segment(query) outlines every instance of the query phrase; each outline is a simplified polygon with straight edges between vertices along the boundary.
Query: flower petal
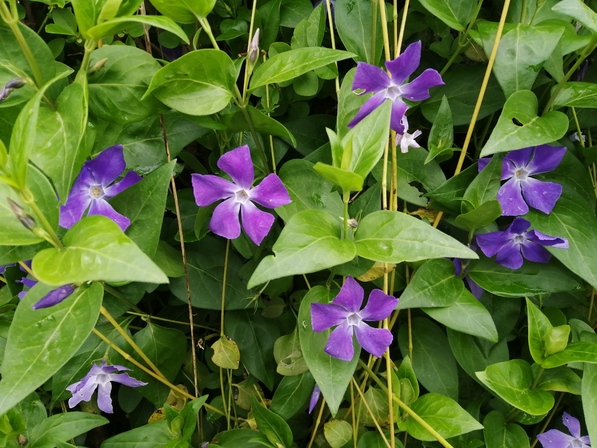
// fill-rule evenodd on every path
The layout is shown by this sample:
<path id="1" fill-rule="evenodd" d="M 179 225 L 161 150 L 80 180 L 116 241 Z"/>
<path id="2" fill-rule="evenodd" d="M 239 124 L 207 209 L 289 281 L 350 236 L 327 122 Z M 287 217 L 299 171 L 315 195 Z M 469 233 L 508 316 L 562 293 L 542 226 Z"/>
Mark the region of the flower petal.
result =
<path id="1" fill-rule="evenodd" d="M 529 239 L 543 246 L 548 246 L 556 248 L 568 249 L 569 245 L 568 240 L 565 238 L 551 236 L 535 230 L 529 232 Z"/>
<path id="2" fill-rule="evenodd" d="M 106 413 L 113 413 L 112 401 L 110 396 L 112 388 L 112 383 L 108 381 L 104 383 L 99 385 L 98 390 L 98 394 L 97 403 L 99 409 Z"/>
<path id="3" fill-rule="evenodd" d="M 105 195 L 104 197 L 107 199 L 117 195 L 118 194 L 143 179 L 134 171 L 129 171 L 122 180 L 118 182 L 111 185 L 104 189 Z"/>
<path id="4" fill-rule="evenodd" d="M 395 131 L 399 134 L 404 134 L 405 128 L 403 121 L 406 111 L 409 107 L 399 97 L 392 102 L 391 119 L 390 124 L 390 128 Z"/>
<path id="5" fill-rule="evenodd" d="M 522 235 L 530 226 L 531 225 L 529 221 L 523 218 L 518 217 L 511 223 L 507 230 L 508 233 L 513 234 L 517 234 Z"/>
<path id="6" fill-rule="evenodd" d="M 357 340 L 363 349 L 377 357 L 381 357 L 392 343 L 393 339 L 393 335 L 389 330 L 380 328 L 374 328 L 363 322 L 354 327 L 357 339 Z"/>
<path id="7" fill-rule="evenodd" d="M 104 150 L 98 154 L 95 158 L 85 162 L 84 167 L 92 172 L 97 182 L 101 184 L 104 188 L 107 186 L 119 177 L 126 167 L 126 163 L 124 158 L 122 145 L 115 145 Z"/>
<path id="8" fill-rule="evenodd" d="M 113 207 L 109 203 L 103 199 L 96 199 L 91 201 L 91 205 L 87 216 L 98 215 L 102 215 L 107 217 L 116 223 L 124 233 L 130 224 L 130 220 L 125 216 L 115 211 Z"/>
<path id="9" fill-rule="evenodd" d="M 246 190 L 250 189 L 254 180 L 254 169 L 249 147 L 247 145 L 243 145 L 228 152 L 221 156 L 217 163 L 217 166 L 231 177 L 234 183 Z"/>
<path id="10" fill-rule="evenodd" d="M 347 317 L 350 313 L 342 307 L 334 304 L 311 303 L 311 323 L 313 331 L 320 332 L 328 329 L 334 326 L 339 325 L 346 320 Z"/>
<path id="11" fill-rule="evenodd" d="M 230 198 L 218 205 L 214 210 L 209 227 L 212 232 L 227 239 L 235 239 L 239 237 L 241 232 L 240 222 L 239 218 L 240 204 L 233 199 L 235 198 Z"/>
<path id="12" fill-rule="evenodd" d="M 479 159 L 478 160 L 478 172 L 481 172 L 489 163 L 492 159 L 491 157 L 484 157 Z"/>
<path id="13" fill-rule="evenodd" d="M 411 44 L 394 60 L 386 62 L 386 66 L 392 77 L 393 82 L 398 85 L 403 84 L 410 75 L 416 70 L 420 63 L 421 51 L 422 44 L 420 40 Z"/>
<path id="14" fill-rule="evenodd" d="M 564 425 L 567 427 L 570 433 L 573 437 L 578 438 L 581 436 L 580 427 L 580 423 L 578 419 L 571 415 L 565 412 L 563 412 L 562 420 Z"/>
<path id="15" fill-rule="evenodd" d="M 344 322 L 332 331 L 324 350 L 328 354 L 344 361 L 351 361 L 354 356 L 353 335 L 353 330 L 351 326 L 349 326 L 347 322 Z"/>
<path id="16" fill-rule="evenodd" d="M 555 429 L 552 429 L 544 433 L 537 435 L 537 439 L 541 442 L 543 448 L 564 448 L 570 446 L 569 444 L 575 440 L 572 436 L 567 435 L 560 431 Z"/>
<path id="17" fill-rule="evenodd" d="M 273 209 L 274 208 L 289 204 L 291 203 L 291 199 L 286 188 L 280 178 L 275 174 L 270 174 L 265 177 L 261 183 L 248 192 L 250 200 L 251 200 L 267 208 Z"/>
<path id="18" fill-rule="evenodd" d="M 71 284 L 67 284 L 59 287 L 51 291 L 43 297 L 37 302 L 32 306 L 32 309 L 38 309 L 47 308 L 55 305 L 59 303 L 68 297 L 76 290 L 75 286 Z"/>
<path id="19" fill-rule="evenodd" d="M 522 191 L 524 197 L 528 205 L 547 214 L 551 213 L 562 193 L 562 187 L 560 184 L 538 180 L 530 177 L 528 177 L 525 181 L 521 183 Z"/>
<path id="20" fill-rule="evenodd" d="M 68 402 L 69 407 L 72 408 L 78 404 L 82 401 L 90 401 L 94 391 L 97 387 L 97 383 L 90 377 L 85 377 L 79 382 L 73 384 L 65 388 L 70 391 L 72 395 Z"/>
<path id="21" fill-rule="evenodd" d="M 92 200 L 86 190 L 77 194 L 70 194 L 65 205 L 61 206 L 60 209 L 59 226 L 66 228 L 70 228 L 81 219 L 84 213 L 89 206 Z"/>
<path id="22" fill-rule="evenodd" d="M 240 206 L 242 226 L 248 236 L 256 245 L 260 245 L 271 229 L 276 218 L 271 214 L 258 209 L 250 200 Z"/>
<path id="23" fill-rule="evenodd" d="M 544 247 L 539 244 L 529 240 L 521 245 L 521 251 L 524 258 L 530 261 L 541 263 L 546 263 L 551 259 L 551 255 Z"/>
<path id="24" fill-rule="evenodd" d="M 514 178 L 511 178 L 499 188 L 497 195 L 497 199 L 499 202 L 502 209 L 502 216 L 517 216 L 526 214 L 529 210 L 528 206 L 523 197 L 521 189 L 521 183 Z"/>
<path id="25" fill-rule="evenodd" d="M 217 201 L 231 197 L 240 188 L 231 182 L 218 176 L 213 175 L 191 174 L 191 180 L 196 204 L 201 207 L 207 206 Z"/>
<path id="26" fill-rule="evenodd" d="M 504 245 L 508 243 L 509 240 L 505 232 L 498 231 L 500 232 L 491 232 L 483 234 L 477 234 L 476 236 L 477 244 L 483 253 L 488 257 L 493 257 Z"/>
<path id="27" fill-rule="evenodd" d="M 343 307 L 351 313 L 359 312 L 361 306 L 364 298 L 364 290 L 355 279 L 349 276 L 346 279 L 337 296 L 333 299 L 332 304 Z"/>
<path id="28" fill-rule="evenodd" d="M 125 385 L 129 387 L 138 387 L 143 386 L 149 384 L 133 378 L 126 373 L 121 373 L 119 374 L 111 374 L 109 378 L 110 381 L 119 383 Z"/>
<path id="29" fill-rule="evenodd" d="M 563 146 L 551 146 L 546 144 L 535 147 L 534 155 L 527 168 L 530 174 L 539 174 L 553 171 L 560 163 L 566 152 L 566 148 Z"/>
<path id="30" fill-rule="evenodd" d="M 378 92 L 386 89 L 390 85 L 391 81 L 389 76 L 385 71 L 378 67 L 364 62 L 358 62 L 352 86 L 352 90 L 363 89 L 365 93 Z"/>
<path id="31" fill-rule="evenodd" d="M 518 169 L 522 168 L 526 168 L 529 163 L 534 151 L 534 147 L 530 147 L 517 150 L 511 151 L 505 156 L 503 160 L 504 164 L 507 162 L 510 166 L 509 170 L 512 170 L 512 173 Z M 501 178 L 504 179 L 504 177 Z"/>
<path id="32" fill-rule="evenodd" d="M 466 276 L 465 279 L 468 285 L 471 292 L 475 298 L 479 299 L 485 290 L 475 282 L 468 276 Z"/>
<path id="33" fill-rule="evenodd" d="M 384 92 L 379 92 L 374 95 L 361 106 L 360 110 L 353 119 L 349 122 L 348 127 L 351 128 L 357 124 L 374 110 L 382 104 L 386 99 Z"/>
<path id="34" fill-rule="evenodd" d="M 426 69 L 422 74 L 409 83 L 404 85 L 401 87 L 402 95 L 405 98 L 412 101 L 421 101 L 430 97 L 429 89 L 436 86 L 445 85 L 439 73 L 433 69 Z"/>
<path id="35" fill-rule="evenodd" d="M 498 252 L 495 261 L 501 265 L 509 268 L 515 270 L 521 267 L 523 263 L 523 258 L 521 252 L 520 245 L 514 243 L 509 241 Z"/>
<path id="36" fill-rule="evenodd" d="M 359 314 L 363 320 L 372 321 L 379 321 L 388 318 L 397 306 L 399 301 L 394 297 L 386 294 L 377 288 L 370 293 L 367 304 Z"/>

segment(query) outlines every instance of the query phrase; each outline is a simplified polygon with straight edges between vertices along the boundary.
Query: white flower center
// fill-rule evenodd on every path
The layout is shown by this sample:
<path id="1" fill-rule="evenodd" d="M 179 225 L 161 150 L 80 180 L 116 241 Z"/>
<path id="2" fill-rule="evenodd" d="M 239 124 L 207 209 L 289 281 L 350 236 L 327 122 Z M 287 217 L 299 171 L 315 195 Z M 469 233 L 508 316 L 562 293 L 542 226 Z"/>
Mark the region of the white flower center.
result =
<path id="1" fill-rule="evenodd" d="M 243 204 L 247 202 L 250 198 L 248 193 L 245 189 L 241 189 L 237 191 L 236 190 L 234 197 L 236 202 Z"/>
<path id="2" fill-rule="evenodd" d="M 355 326 L 359 324 L 362 320 L 362 319 L 358 313 L 353 313 L 347 316 L 347 318 L 348 324 L 351 326 Z"/>
<path id="3" fill-rule="evenodd" d="M 526 169 L 521 167 L 516 170 L 514 174 L 517 180 L 521 181 L 525 181 L 527 178 L 529 174 L 529 173 Z"/>
<path id="4" fill-rule="evenodd" d="M 525 241 L 526 243 L 527 238 L 525 235 L 521 234 L 518 234 L 513 237 L 513 242 L 516 244 L 523 244 Z"/>
<path id="5" fill-rule="evenodd" d="M 581 448 L 585 445 L 578 439 L 575 439 L 571 441 L 570 446 L 572 448 Z"/>
<path id="6" fill-rule="evenodd" d="M 92 199 L 98 199 L 102 198 L 105 194 L 103 187 L 99 184 L 94 184 L 89 187 L 89 195 L 90 195 Z"/>
<path id="7" fill-rule="evenodd" d="M 394 101 L 402 96 L 401 86 L 393 84 L 386 89 L 386 98 L 390 99 L 390 100 Z"/>

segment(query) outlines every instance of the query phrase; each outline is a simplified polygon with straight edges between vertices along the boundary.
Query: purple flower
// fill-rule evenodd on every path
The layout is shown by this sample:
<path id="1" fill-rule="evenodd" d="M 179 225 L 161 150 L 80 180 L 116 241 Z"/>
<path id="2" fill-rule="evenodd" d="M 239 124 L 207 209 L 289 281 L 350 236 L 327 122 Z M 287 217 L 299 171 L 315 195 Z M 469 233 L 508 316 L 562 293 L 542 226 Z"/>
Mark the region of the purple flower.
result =
<path id="1" fill-rule="evenodd" d="M 313 411 L 319 400 L 321 393 L 319 386 L 315 384 L 310 398 L 309 405 L 308 413 L 311 414 Z"/>
<path id="2" fill-rule="evenodd" d="M 289 204 L 291 200 L 287 191 L 279 177 L 274 174 L 267 175 L 257 187 L 252 187 L 254 179 L 254 169 L 250 153 L 249 147 L 245 145 L 225 153 L 217 162 L 217 166 L 231 177 L 232 181 L 213 175 L 192 174 L 192 182 L 195 199 L 198 206 L 204 207 L 222 199 L 226 199 L 215 208 L 210 224 L 210 229 L 213 233 L 228 239 L 234 239 L 240 237 L 241 229 L 239 218 L 240 211 L 243 228 L 249 237 L 258 246 L 269 232 L 275 220 L 273 215 L 258 209 L 253 202 L 270 209 Z"/>
<path id="3" fill-rule="evenodd" d="M 536 435 L 541 444 L 543 448 L 590 448 L 590 440 L 589 436 L 580 436 L 580 425 L 579 420 L 565 412 L 563 414 L 563 422 L 564 424 L 572 435 L 568 435 L 556 429 L 552 429 L 544 433 Z"/>
<path id="4" fill-rule="evenodd" d="M 15 265 L 14 263 L 10 264 L 0 266 L 0 275 L 4 275 L 5 272 L 7 268 L 11 267 Z"/>
<path id="5" fill-rule="evenodd" d="M 113 183 L 122 173 L 126 166 L 124 158 L 122 145 L 115 145 L 104 150 L 95 158 L 84 163 L 80 173 L 73 186 L 65 204 L 60 207 L 60 226 L 70 228 L 81 219 L 85 211 L 89 208 L 88 215 L 103 215 L 113 220 L 124 232 L 130 224 L 130 219 L 116 212 L 106 200 L 116 195 L 141 180 L 140 176 L 133 171 L 128 172 L 120 182 Z"/>
<path id="6" fill-rule="evenodd" d="M 353 338 L 354 331 L 358 342 L 366 351 L 378 357 L 382 356 L 393 340 L 393 334 L 388 329 L 373 328 L 362 321 L 378 321 L 388 318 L 397 305 L 399 300 L 376 289 L 371 292 L 366 306 L 360 311 L 364 296 L 364 289 L 351 277 L 347 277 L 339 293 L 330 304 L 311 303 L 311 313 L 312 327 L 315 332 L 321 332 L 332 327 L 337 326 L 331 333 L 324 351 L 330 355 L 345 361 L 351 361 L 354 355 Z"/>
<path id="7" fill-rule="evenodd" d="M 87 375 L 80 381 L 65 388 L 73 394 L 68 403 L 69 407 L 72 408 L 82 401 L 90 401 L 95 390 L 98 389 L 98 396 L 97 401 L 99 409 L 107 413 L 113 413 L 112 401 L 110 395 L 112 387 L 111 381 L 123 384 L 130 387 L 139 387 L 147 384 L 131 377 L 126 373 L 113 373 L 119 371 L 131 370 L 125 367 L 117 365 L 106 365 L 105 358 L 100 366 L 94 364 Z"/>
<path id="8" fill-rule="evenodd" d="M 526 231 L 530 226 L 530 222 L 522 218 L 516 218 L 506 230 L 477 235 L 476 237 L 478 246 L 487 257 L 492 257 L 497 254 L 496 262 L 501 265 L 513 269 L 517 269 L 521 267 L 523 263 L 523 257 L 528 260 L 540 263 L 547 263 L 552 255 L 542 246 L 548 246 L 559 248 L 568 249 L 568 243 L 567 239 L 550 236 L 542 233 L 536 230 Z"/>
<path id="9" fill-rule="evenodd" d="M 75 285 L 70 284 L 66 284 L 52 290 L 35 303 L 32 307 L 32 309 L 41 309 L 53 306 L 61 302 L 71 295 L 77 288 Z M 38 283 L 38 281 L 24 277 L 19 281 L 18 279 L 17 282 L 21 283 L 30 289 Z M 29 291 L 19 291 L 18 296 L 21 301 Z"/>
<path id="10" fill-rule="evenodd" d="M 421 42 L 419 41 L 408 46 L 405 51 L 394 60 L 386 62 L 386 67 L 390 75 L 380 68 L 376 66 L 361 62 L 358 63 L 352 86 L 352 90 L 363 89 L 365 93 L 376 92 L 363 106 L 348 126 L 353 127 L 388 99 L 392 102 L 391 123 L 391 128 L 399 134 L 404 134 L 404 127 L 402 120 L 408 107 L 403 98 L 412 101 L 420 101 L 429 98 L 429 89 L 444 84 L 439 73 L 433 69 L 427 69 L 418 77 L 409 83 L 405 83 L 406 79 L 419 67 L 421 52 Z"/>
<path id="11" fill-rule="evenodd" d="M 529 176 L 553 171 L 560 163 L 566 151 L 564 146 L 555 147 L 547 145 L 541 145 L 509 152 L 503 159 L 502 180 L 509 179 L 498 190 L 497 199 L 500 203 L 504 216 L 517 216 L 526 214 L 529 210 L 529 206 L 548 214 L 552 211 L 562 192 L 562 186 L 556 183 L 537 180 Z"/>

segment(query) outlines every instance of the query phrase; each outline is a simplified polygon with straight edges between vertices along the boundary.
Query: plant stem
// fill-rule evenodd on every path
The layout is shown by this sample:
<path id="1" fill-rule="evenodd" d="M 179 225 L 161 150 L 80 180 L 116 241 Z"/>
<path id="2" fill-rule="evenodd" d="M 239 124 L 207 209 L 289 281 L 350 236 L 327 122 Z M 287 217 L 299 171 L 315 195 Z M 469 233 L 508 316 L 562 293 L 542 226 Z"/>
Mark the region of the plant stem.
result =
<path id="1" fill-rule="evenodd" d="M 219 46 L 214 36 L 211 28 L 207 19 L 202 17 L 197 17 L 197 19 L 200 24 L 204 30 L 207 34 L 212 44 L 213 48 L 218 49 L 219 51 Z"/>
<path id="2" fill-rule="evenodd" d="M 53 226 L 50 224 L 45 215 L 37 205 L 35 199 L 33 195 L 29 189 L 25 187 L 25 189 L 20 192 L 20 196 L 24 203 L 25 203 L 31 208 L 41 224 L 45 232 L 49 238 L 49 242 L 55 246 L 56 248 L 61 249 L 64 247 L 61 242 L 56 233 Z"/>
<path id="3" fill-rule="evenodd" d="M 363 393 L 360 389 L 356 383 L 353 377 L 351 381 L 354 386 L 356 386 L 356 389 L 361 398 L 361 404 L 364 405 L 372 420 L 383 440 L 385 444 L 388 448 L 392 448 L 390 444 L 378 423 L 376 418 L 367 402 L 366 398 L 365 398 Z M 358 360 L 361 362 L 363 361 Z"/>

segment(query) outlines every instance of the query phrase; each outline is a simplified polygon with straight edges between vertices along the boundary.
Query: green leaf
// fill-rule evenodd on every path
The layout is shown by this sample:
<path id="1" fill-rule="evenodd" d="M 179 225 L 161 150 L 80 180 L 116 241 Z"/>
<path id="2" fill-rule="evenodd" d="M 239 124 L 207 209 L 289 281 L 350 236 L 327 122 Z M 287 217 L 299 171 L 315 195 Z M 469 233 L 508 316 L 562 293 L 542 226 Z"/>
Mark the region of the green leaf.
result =
<path id="1" fill-rule="evenodd" d="M 156 251 L 163 222 L 163 214 L 170 185 L 170 179 L 177 162 L 173 161 L 160 167 L 134 185 L 128 188 L 110 201 L 116 211 L 128 217 L 131 223 L 126 232 L 128 237 L 149 257 L 153 257 Z"/>
<path id="2" fill-rule="evenodd" d="M 168 0 L 150 0 L 151 4 L 162 14 L 169 17 L 175 21 L 181 23 L 193 23 L 197 22 L 198 18 L 205 18 L 212 10 L 216 2 L 215 0 L 179 0 L 174 3 Z"/>
<path id="3" fill-rule="evenodd" d="M 432 208 L 457 214 L 461 212 L 461 206 L 464 193 L 472 182 L 476 179 L 478 170 L 476 164 L 467 168 L 457 175 L 449 179 L 438 187 L 428 192 L 425 196 L 429 198 L 433 201 L 430 205 Z"/>
<path id="4" fill-rule="evenodd" d="M 441 258 L 427 261 L 417 269 L 413 277 L 401 295 L 397 309 L 417 308 L 428 307 L 444 307 L 449 306 L 459 299 L 464 289 L 463 281 L 454 275 L 455 269 L 453 263 L 446 259 Z"/>
<path id="5" fill-rule="evenodd" d="M 565 114 L 557 111 L 551 111 L 540 117 L 537 115 L 538 107 L 538 102 L 534 93 L 528 90 L 521 90 L 512 94 L 505 103 L 502 113 L 493 131 L 481 152 L 481 157 L 487 156 L 496 153 L 504 152 L 552 142 L 562 138 L 568 129 L 568 119 Z"/>
<path id="6" fill-rule="evenodd" d="M 66 234 L 63 241 L 65 247 L 61 249 L 52 248 L 41 251 L 34 257 L 32 266 L 37 278 L 46 284 L 59 286 L 70 283 L 82 283 L 93 280 L 100 280 L 113 282 L 128 281 L 136 281 L 156 283 L 168 283 L 168 279 L 164 274 L 121 230 L 114 222 L 102 215 L 87 216 L 74 225 Z"/>
<path id="7" fill-rule="evenodd" d="M 253 74 L 250 85 L 250 90 L 269 84 L 280 83 L 294 79 L 307 72 L 327 65 L 334 62 L 350 58 L 356 56 L 349 52 L 320 47 L 306 47 L 290 50 L 273 56 L 257 68 Z"/>
<path id="8" fill-rule="evenodd" d="M 247 429 L 233 429 L 220 433 L 218 436 L 218 445 L 210 444 L 214 448 L 236 448 L 240 447 L 247 448 L 262 448 L 271 446 L 267 438 L 260 432 Z"/>
<path id="9" fill-rule="evenodd" d="M 475 15 L 476 4 L 474 0 L 467 0 L 463 1 L 457 0 L 421 0 L 421 4 L 436 17 L 452 28 L 458 31 L 463 31 L 466 26 L 472 20 Z"/>
<path id="10" fill-rule="evenodd" d="M 355 344 L 354 356 L 351 361 L 343 361 L 327 354 L 324 350 L 332 329 L 316 333 L 311 325 L 311 303 L 330 303 L 336 294 L 321 286 L 314 286 L 303 298 L 299 309 L 298 320 L 299 336 L 302 351 L 310 371 L 322 393 L 333 417 L 337 414 L 353 374 L 357 366 L 361 349 L 360 344 Z"/>
<path id="11" fill-rule="evenodd" d="M 0 415 L 3 414 L 49 379 L 75 354 L 95 326 L 98 317 L 103 295 L 102 285 L 94 283 L 89 286 L 83 285 L 68 298 L 55 306 L 43 309 L 34 310 L 30 307 L 51 289 L 40 283 L 32 288 L 18 306 L 8 334 L 3 363 L 3 377 L 0 383 Z"/>
<path id="12" fill-rule="evenodd" d="M 473 231 L 479 228 L 485 227 L 493 222 L 502 215 L 502 210 L 499 201 L 495 200 L 491 200 L 466 213 L 458 215 L 455 219 L 455 224 L 459 227 L 469 231 Z"/>
<path id="13" fill-rule="evenodd" d="M 568 15 L 583 25 L 593 33 L 597 33 L 597 14 L 588 6 L 579 0 L 562 0 L 553 6 L 552 10 L 558 13 Z"/>
<path id="14" fill-rule="evenodd" d="M 542 390 L 530 389 L 533 381 L 533 376 L 530 365 L 525 361 L 521 359 L 512 359 L 514 360 L 499 363 L 488 366 L 484 372 L 475 372 L 481 382 L 509 404 L 531 415 L 544 415 L 552 409 L 555 401 L 551 393 Z"/>
<path id="15" fill-rule="evenodd" d="M 163 420 L 146 425 L 127 431 L 121 433 L 107 439 L 102 442 L 103 448 L 121 448 L 125 446 L 128 448 L 162 448 L 166 446 L 173 436 L 169 429 L 167 421 Z"/>
<path id="16" fill-rule="evenodd" d="M 588 429 L 589 435 L 593 440 L 597 440 L 597 404 L 594 398 L 597 391 L 597 365 L 593 364 L 585 364 L 583 372 L 582 387 L 582 393 L 581 395 L 586 426 Z"/>
<path id="17" fill-rule="evenodd" d="M 28 435 L 29 439 L 28 447 L 35 448 L 47 447 L 59 441 L 65 442 L 91 430 L 91 429 L 110 423 L 107 419 L 101 416 L 83 412 L 68 412 L 51 416 L 34 427 Z"/>
<path id="18" fill-rule="evenodd" d="M 446 438 L 453 437 L 483 428 L 483 426 L 477 421 L 455 401 L 445 396 L 434 393 L 429 393 L 422 396 L 410 406 L 412 410 L 441 435 Z M 407 432 L 413 437 L 419 440 L 426 441 L 433 441 L 436 439 L 414 419 L 410 418 L 403 422 Z"/>
<path id="19" fill-rule="evenodd" d="M 275 255 L 266 256 L 260 263 L 249 280 L 247 287 L 251 288 L 267 281 L 282 277 L 319 271 L 351 261 L 356 256 L 356 250 L 353 242 L 341 239 L 342 229 L 340 220 L 324 212 L 316 210 L 305 210 L 295 214 L 287 223 L 272 249 Z"/>
<path id="20" fill-rule="evenodd" d="M 583 362 L 593 364 L 597 364 L 597 343 L 588 341 L 580 341 L 576 342 L 570 343 L 565 350 L 547 357 L 545 359 L 541 364 L 542 367 L 548 369 L 568 364 L 574 362 Z"/>
<path id="21" fill-rule="evenodd" d="M 91 38 L 97 40 L 112 36 L 138 24 L 142 24 L 159 28 L 169 32 L 180 38 L 184 43 L 189 44 L 188 37 L 182 28 L 169 18 L 162 16 L 158 16 L 136 15 L 137 16 L 119 17 L 113 18 L 94 26 L 87 30 L 85 37 Z"/>
<path id="22" fill-rule="evenodd" d="M 558 93 L 554 101 L 554 108 L 565 107 L 564 106 L 582 108 L 597 108 L 597 85 L 587 82 L 569 82 L 564 84 L 563 88 Z"/>
<path id="23" fill-rule="evenodd" d="M 225 52 L 214 49 L 202 49 L 190 52 L 159 70 L 152 79 L 145 96 L 152 94 L 169 107 L 183 113 L 200 116 L 213 114 L 220 111 L 226 107 L 234 96 L 236 76 L 236 70 L 233 62 Z"/>
<path id="24" fill-rule="evenodd" d="M 489 163 L 485 167 L 470 184 L 466 190 L 463 197 L 465 201 L 462 206 L 462 213 L 473 211 L 487 202 L 495 200 L 498 191 L 500 187 L 502 168 L 502 162 L 501 157 L 493 157 Z"/>
<path id="25" fill-rule="evenodd" d="M 477 338 L 473 336 L 452 330 L 448 328 L 447 332 L 450 348 L 460 367 L 472 378 L 476 380 L 475 372 L 484 370 L 489 365 L 509 360 L 509 355 L 507 342 L 504 338 L 496 344 Z"/>
<path id="26" fill-rule="evenodd" d="M 543 370 L 540 379 L 537 384 L 538 389 L 550 391 L 563 392 L 581 396 L 581 378 L 570 368 L 562 366 L 557 368 Z M 535 364 L 533 367 L 533 372 L 536 376 L 541 368 L 540 366 Z M 587 368 L 585 364 L 584 370 L 585 374 Z"/>
<path id="27" fill-rule="evenodd" d="M 360 223 L 355 235 L 355 247 L 358 255 L 371 260 L 392 263 L 411 262 L 434 258 L 454 257 L 463 258 L 477 258 L 476 254 L 458 241 L 416 218 L 400 212 L 388 211 L 379 211 L 367 215 Z"/>
<path id="28" fill-rule="evenodd" d="M 283 418 L 287 420 L 297 414 L 304 406 L 308 401 L 313 391 L 315 385 L 315 381 L 311 373 L 307 371 L 299 375 L 291 376 L 286 376 L 281 380 L 276 389 L 272 398 L 270 409 Z"/>
<path id="29" fill-rule="evenodd" d="M 353 435 L 353 431 L 351 425 L 347 421 L 341 420 L 335 420 L 324 423 L 324 435 L 326 440 L 332 448 L 340 448 L 344 446 L 351 440 Z"/>
<path id="30" fill-rule="evenodd" d="M 428 154 L 424 148 L 420 148 L 415 151 L 410 151 L 405 153 L 398 152 L 398 194 L 400 198 L 413 204 L 423 207 L 427 207 L 427 201 L 423 196 L 424 191 L 430 191 L 442 185 L 446 180 L 445 176 L 437 160 L 425 164 Z M 423 191 L 410 183 L 419 184 L 423 187 Z M 377 168 L 382 168 L 379 163 Z M 381 179 L 382 175 L 377 178 Z"/>
<path id="31" fill-rule="evenodd" d="M 508 448 L 512 447 L 523 448 L 527 448 L 530 446 L 528 437 L 525 430 L 517 424 L 511 423 L 507 423 L 505 417 L 501 412 L 495 411 L 491 411 L 485 418 L 483 422 L 484 429 L 483 430 L 486 448 Z"/>
<path id="32" fill-rule="evenodd" d="M 258 427 L 261 433 L 265 435 L 271 443 L 277 447 L 281 446 L 285 448 L 290 448 L 292 444 L 293 438 L 291 429 L 283 418 L 261 405 L 253 395 L 251 408 Z"/>
<path id="33" fill-rule="evenodd" d="M 452 354 L 444 331 L 437 325 L 428 319 L 424 318 L 414 318 L 412 322 L 412 364 L 418 380 L 429 391 L 439 393 L 448 397 L 458 398 L 458 372 L 456 362 Z M 400 326 L 398 341 L 401 353 L 405 356 L 410 353 L 409 348 L 408 326 Z"/>
<path id="34" fill-rule="evenodd" d="M 516 298 L 527 296 L 533 296 L 558 292 L 571 291 L 580 291 L 582 287 L 578 280 L 566 270 L 554 263 L 542 264 L 525 262 L 521 268 L 514 270 L 499 265 L 490 259 L 483 258 L 482 260 L 470 262 L 468 274 L 472 280 L 484 289 L 498 296 Z"/>
<path id="35" fill-rule="evenodd" d="M 489 311 L 467 290 L 463 289 L 460 296 L 457 301 L 446 307 L 436 308 L 423 308 L 423 311 L 433 319 L 449 328 L 494 342 L 498 342 L 498 333 L 491 315 Z"/>
<path id="36" fill-rule="evenodd" d="M 274 325 L 274 321 L 248 311 L 235 311 L 226 313 L 225 330 L 225 334 L 229 335 L 238 346 L 241 356 L 241 362 L 250 373 L 266 385 L 268 389 L 273 390 L 276 364 L 273 354 L 273 348 L 275 341 L 280 336 L 280 330 Z"/>
<path id="37" fill-rule="evenodd" d="M 283 125 L 276 120 L 268 116 L 261 111 L 249 105 L 247 108 L 247 112 L 251 120 L 251 126 L 248 122 L 243 112 L 239 110 L 233 113 L 224 115 L 221 119 L 226 126 L 228 131 L 233 132 L 240 132 L 250 130 L 252 125 L 255 130 L 262 133 L 279 137 L 291 143 L 293 147 L 297 146 L 296 140 L 292 133 Z"/>
<path id="38" fill-rule="evenodd" d="M 546 356 L 545 349 L 544 337 L 553 327 L 548 318 L 526 297 L 526 301 L 529 333 L 528 340 L 530 352 L 533 359 L 536 363 L 540 364 L 544 361 Z"/>
<path id="39" fill-rule="evenodd" d="M 364 181 L 363 177 L 353 172 L 320 162 L 318 162 L 313 166 L 314 170 L 327 180 L 339 186 L 344 192 L 357 191 L 357 192 L 362 190 Z"/>
<path id="40" fill-rule="evenodd" d="M 347 50 L 356 54 L 356 60 L 375 65 L 380 59 L 382 48 L 382 40 L 381 25 L 378 16 L 374 14 L 374 8 L 371 0 L 361 0 L 357 2 L 352 2 L 349 0 L 338 0 L 334 6 L 334 20 L 339 36 Z"/>
<path id="41" fill-rule="evenodd" d="M 225 336 L 221 336 L 212 346 L 214 352 L 212 358 L 213 363 L 217 366 L 224 369 L 236 369 L 239 367 L 240 357 L 240 353 L 238 347 L 234 341 L 230 340 Z"/>
<path id="42" fill-rule="evenodd" d="M 445 151 L 451 149 L 454 143 L 453 139 L 454 135 L 452 115 L 448 99 L 445 95 L 442 97 L 441 102 L 430 131 L 428 141 L 428 147 L 431 149 L 425 161 L 425 165 L 440 155 Z"/>
<path id="43" fill-rule="evenodd" d="M 303 356 L 300 346 L 297 329 L 291 333 L 283 336 L 277 339 L 274 346 L 274 354 L 277 364 L 276 370 L 279 374 L 291 376 L 298 375 L 308 371 L 308 368 Z"/>

